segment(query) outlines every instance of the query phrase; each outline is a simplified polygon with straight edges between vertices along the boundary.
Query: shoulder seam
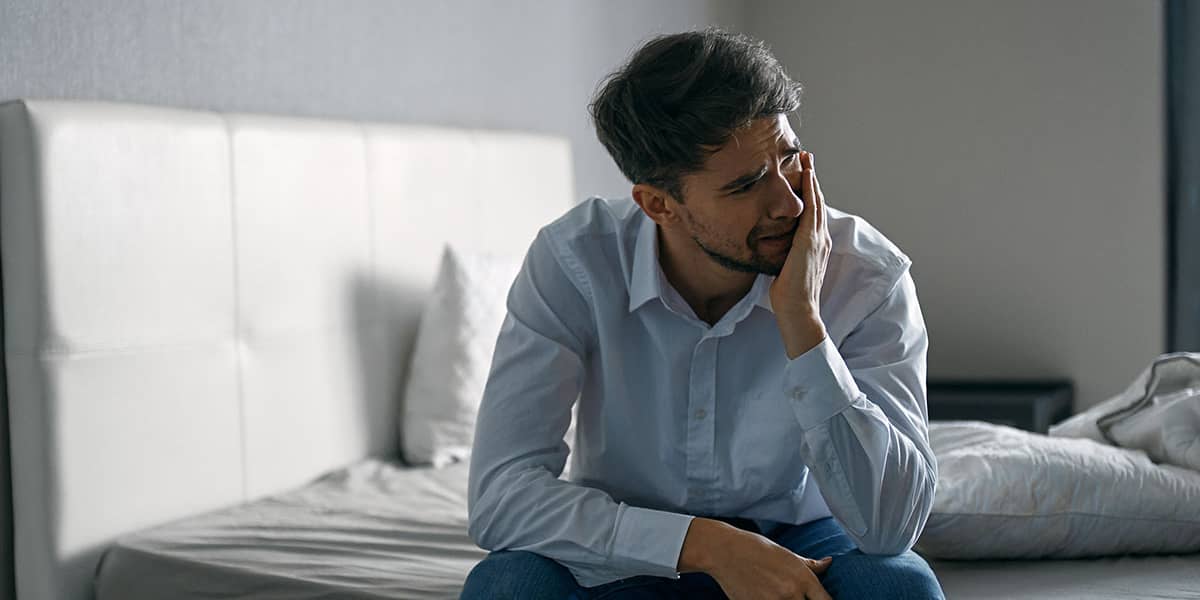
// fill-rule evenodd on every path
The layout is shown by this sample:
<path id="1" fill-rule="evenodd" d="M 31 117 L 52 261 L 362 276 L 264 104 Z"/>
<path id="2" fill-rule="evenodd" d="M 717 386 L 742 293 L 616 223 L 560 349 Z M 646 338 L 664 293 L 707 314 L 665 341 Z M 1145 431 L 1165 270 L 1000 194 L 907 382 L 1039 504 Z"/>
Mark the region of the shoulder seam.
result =
<path id="1" fill-rule="evenodd" d="M 594 305 L 595 301 L 594 295 L 582 267 L 569 252 L 563 241 L 548 228 L 542 233 L 547 237 L 553 251 L 552 255 L 556 262 L 579 292 L 589 303 Z"/>

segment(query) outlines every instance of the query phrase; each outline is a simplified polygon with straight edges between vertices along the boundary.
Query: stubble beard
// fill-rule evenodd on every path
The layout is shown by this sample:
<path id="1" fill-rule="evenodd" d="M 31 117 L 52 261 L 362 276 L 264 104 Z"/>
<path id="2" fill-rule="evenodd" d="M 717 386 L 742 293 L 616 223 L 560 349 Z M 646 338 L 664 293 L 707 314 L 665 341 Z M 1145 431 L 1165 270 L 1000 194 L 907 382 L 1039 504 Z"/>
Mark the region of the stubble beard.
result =
<path id="1" fill-rule="evenodd" d="M 744 246 L 750 250 L 750 256 L 748 260 L 739 259 L 716 249 L 716 244 L 707 243 L 701 237 L 699 233 L 712 230 L 707 227 L 699 224 L 689 214 L 688 221 L 691 229 L 690 234 L 694 242 L 715 262 L 725 268 L 738 272 L 776 276 L 780 274 L 787 255 L 775 262 L 760 253 L 757 248 L 757 242 L 763 233 L 760 227 L 755 227 L 748 233 Z M 788 232 L 794 233 L 799 221 Z"/>
<path id="2" fill-rule="evenodd" d="M 712 248 L 693 233 L 692 238 L 697 245 L 716 263 L 728 269 L 739 272 L 758 274 L 765 274 L 771 276 L 778 276 L 782 270 L 782 260 L 777 264 L 759 253 L 755 248 L 754 243 L 748 240 L 747 246 L 752 251 L 749 260 L 740 260 L 725 254 Z"/>

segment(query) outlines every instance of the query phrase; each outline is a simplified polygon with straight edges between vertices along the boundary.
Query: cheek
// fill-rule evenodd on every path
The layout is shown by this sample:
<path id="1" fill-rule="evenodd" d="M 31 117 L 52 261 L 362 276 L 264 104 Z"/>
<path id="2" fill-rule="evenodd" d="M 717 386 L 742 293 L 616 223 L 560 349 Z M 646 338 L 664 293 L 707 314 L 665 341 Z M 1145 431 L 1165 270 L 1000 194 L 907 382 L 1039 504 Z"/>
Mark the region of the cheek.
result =
<path id="1" fill-rule="evenodd" d="M 755 245 L 756 238 L 760 235 L 760 231 L 756 229 L 752 224 L 743 229 L 741 240 L 743 244 L 753 249 Z"/>
<path id="2" fill-rule="evenodd" d="M 716 232 L 720 239 L 725 242 L 728 247 L 740 249 L 749 245 L 755 233 L 756 219 L 743 218 L 741 215 L 729 214 L 724 217 L 724 221 L 717 223 Z"/>
<path id="3" fill-rule="evenodd" d="M 728 251 L 743 251 L 751 245 L 752 238 L 755 234 L 754 228 L 757 223 L 756 215 L 743 215 L 741 211 L 727 209 L 719 213 L 710 215 L 692 214 L 689 220 L 693 234 L 710 244 L 719 246 Z"/>
<path id="4" fill-rule="evenodd" d="M 739 215 L 736 222 L 732 221 L 732 216 L 729 225 L 729 238 L 736 241 L 739 246 L 747 247 L 745 246 L 753 247 L 755 238 L 762 232 L 756 227 L 760 221 L 757 213 L 750 215 Z"/>

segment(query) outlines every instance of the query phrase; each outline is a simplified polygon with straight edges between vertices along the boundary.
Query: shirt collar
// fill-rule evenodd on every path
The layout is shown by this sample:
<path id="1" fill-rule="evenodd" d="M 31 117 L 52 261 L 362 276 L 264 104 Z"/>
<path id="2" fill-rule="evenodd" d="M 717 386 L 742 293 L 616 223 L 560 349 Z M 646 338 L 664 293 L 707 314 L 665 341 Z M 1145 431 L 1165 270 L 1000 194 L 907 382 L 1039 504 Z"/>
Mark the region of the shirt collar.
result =
<path id="1" fill-rule="evenodd" d="M 657 240 L 657 224 L 642 212 L 639 216 L 641 223 L 636 237 L 629 295 L 629 311 L 632 312 L 653 298 L 662 297 L 663 276 L 660 267 Z"/>
<path id="2" fill-rule="evenodd" d="M 757 276 L 754 284 L 749 293 L 754 296 L 756 305 L 774 314 L 769 295 L 770 287 L 776 277 L 760 273 Z"/>
<path id="3" fill-rule="evenodd" d="M 664 289 L 668 284 L 662 271 L 659 259 L 657 224 L 643 213 L 639 215 L 641 221 L 635 242 L 631 280 L 629 291 L 629 313 L 655 298 L 665 298 Z M 754 304 L 774 314 L 769 295 L 769 288 L 775 277 L 763 274 L 759 274 L 748 294 L 754 299 Z"/>

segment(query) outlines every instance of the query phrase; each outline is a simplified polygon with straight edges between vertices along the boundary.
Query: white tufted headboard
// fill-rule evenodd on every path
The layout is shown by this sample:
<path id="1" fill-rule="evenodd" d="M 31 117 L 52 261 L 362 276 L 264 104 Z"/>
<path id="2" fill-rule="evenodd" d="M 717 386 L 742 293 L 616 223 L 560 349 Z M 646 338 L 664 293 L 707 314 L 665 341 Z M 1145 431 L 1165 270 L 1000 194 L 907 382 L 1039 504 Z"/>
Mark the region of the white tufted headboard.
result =
<path id="1" fill-rule="evenodd" d="M 107 543 L 119 534 L 293 487 L 368 455 L 395 456 L 397 403 L 420 310 L 445 240 L 522 254 L 538 229 L 574 204 L 568 144 L 562 139 L 524 134 L 220 113 L 105 103 L 25 100 L 0 104 L 0 263 L 3 273 L 4 366 L 10 430 L 15 571 L 18 599 L 88 598 L 94 564 Z"/>

